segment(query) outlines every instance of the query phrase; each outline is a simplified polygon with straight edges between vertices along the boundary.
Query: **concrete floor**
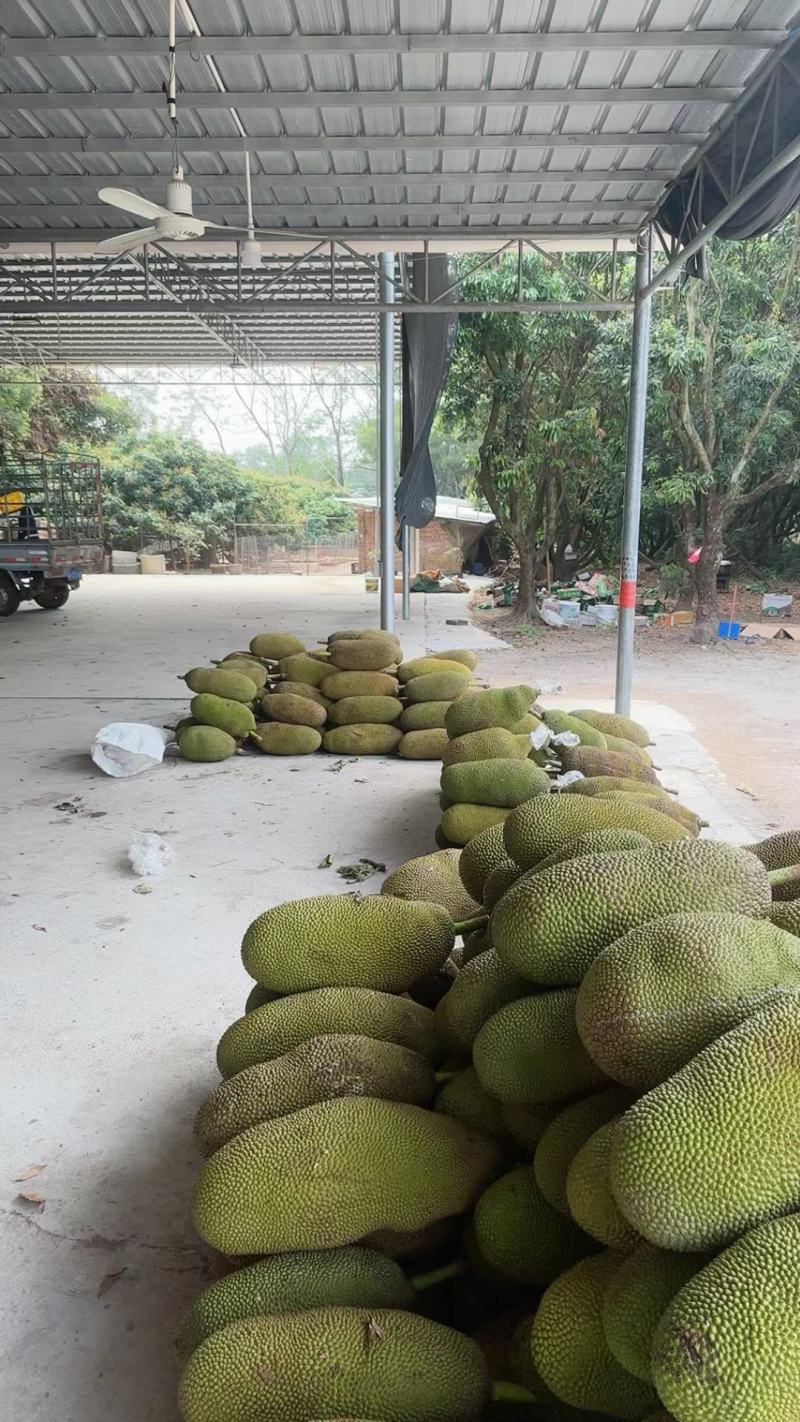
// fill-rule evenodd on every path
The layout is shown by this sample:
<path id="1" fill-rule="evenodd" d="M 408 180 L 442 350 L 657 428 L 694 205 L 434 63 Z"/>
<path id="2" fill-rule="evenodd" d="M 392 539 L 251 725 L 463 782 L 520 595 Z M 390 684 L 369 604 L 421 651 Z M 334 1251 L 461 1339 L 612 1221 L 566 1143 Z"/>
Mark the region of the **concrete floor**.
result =
<path id="1" fill-rule="evenodd" d="M 0 1345 L 4 1418 L 43 1422 L 176 1422 L 173 1337 L 177 1321 L 202 1284 L 207 1263 L 189 1226 L 189 1198 L 198 1163 L 190 1137 L 193 1111 L 215 1082 L 214 1047 L 224 1027 L 241 1012 L 249 984 L 237 957 L 242 931 L 255 914 L 280 899 L 343 888 L 334 866 L 366 855 L 390 866 L 433 848 L 438 778 L 436 766 L 388 760 L 347 762 L 339 771 L 329 757 L 288 760 L 248 757 L 205 768 L 170 759 L 157 771 L 129 781 L 108 779 L 92 766 L 87 753 L 95 730 L 110 720 L 174 721 L 189 701 L 177 674 L 245 644 L 256 631 L 284 627 L 311 643 L 339 625 L 376 625 L 378 600 L 349 578 L 95 578 L 59 613 L 26 607 L 0 627 L 0 712 L 3 718 L 2 803 L 6 849 L 0 884 L 6 947 L 0 1145 L 6 1177 L 0 1207 L 0 1273 L 6 1283 Z M 491 680 L 505 681 L 503 643 L 446 619 L 466 617 L 464 597 L 413 597 L 413 623 L 401 631 L 407 654 L 456 644 L 486 646 Z M 658 742 L 692 804 L 710 767 L 682 720 L 657 707 L 665 737 Z M 176 861 L 140 895 L 125 852 L 135 830 L 157 830 L 175 847 Z M 753 826 L 734 822 L 723 799 L 711 797 L 704 806 L 727 832 L 745 839 Z M 332 853 L 334 868 L 318 867 Z"/>

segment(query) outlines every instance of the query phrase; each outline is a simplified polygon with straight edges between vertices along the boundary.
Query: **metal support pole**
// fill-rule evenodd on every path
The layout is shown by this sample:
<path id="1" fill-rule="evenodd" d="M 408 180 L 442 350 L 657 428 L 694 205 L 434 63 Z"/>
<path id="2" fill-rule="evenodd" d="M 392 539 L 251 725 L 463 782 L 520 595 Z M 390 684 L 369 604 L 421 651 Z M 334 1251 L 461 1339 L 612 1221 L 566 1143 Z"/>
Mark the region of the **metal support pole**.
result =
<path id="1" fill-rule="evenodd" d="M 645 292 L 651 277 L 652 255 L 652 230 L 649 225 L 638 235 L 635 275 L 635 298 L 632 337 L 631 370 L 627 425 L 625 482 L 624 489 L 615 705 L 617 713 L 630 716 L 634 651 L 635 611 L 638 565 L 642 478 L 644 450 L 652 297 Z"/>
<path id="2" fill-rule="evenodd" d="M 402 529 L 401 551 L 402 555 L 402 621 L 410 621 L 410 569 L 411 559 L 410 555 L 411 539 L 411 530 L 409 525 L 404 523 Z"/>
<path id="3" fill-rule="evenodd" d="M 382 310 L 379 319 L 379 367 L 380 401 L 379 435 L 380 445 L 379 478 L 380 497 L 379 504 L 381 573 L 380 580 L 380 625 L 384 630 L 395 631 L 394 568 L 394 471 L 394 316 L 391 310 Z M 379 258 L 380 286 L 380 298 L 382 305 L 391 306 L 394 300 L 394 252 L 381 252 Z"/>

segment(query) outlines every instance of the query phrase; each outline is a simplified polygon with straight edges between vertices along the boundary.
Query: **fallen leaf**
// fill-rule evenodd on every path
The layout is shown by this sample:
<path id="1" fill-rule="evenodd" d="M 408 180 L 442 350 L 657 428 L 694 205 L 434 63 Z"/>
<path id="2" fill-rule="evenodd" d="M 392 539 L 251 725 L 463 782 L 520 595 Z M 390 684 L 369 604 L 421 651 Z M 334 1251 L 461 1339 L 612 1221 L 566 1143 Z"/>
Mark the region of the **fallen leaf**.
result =
<path id="1" fill-rule="evenodd" d="M 123 1276 L 126 1271 L 126 1266 L 123 1266 L 120 1270 L 108 1273 L 103 1276 L 98 1287 L 96 1297 L 100 1298 Z"/>
<path id="2" fill-rule="evenodd" d="M 153 893 L 152 886 L 144 883 L 140 883 L 133 888 L 133 892 L 139 894 L 148 894 Z"/>
<path id="3" fill-rule="evenodd" d="M 19 1192 L 17 1198 L 27 1203 L 43 1207 L 45 1203 L 45 1197 L 37 1192 L 31 1191 Z"/>
<path id="4" fill-rule="evenodd" d="M 386 865 L 366 858 L 361 858 L 357 863 L 341 866 L 336 870 L 337 874 L 344 878 L 349 883 L 360 883 L 377 873 L 385 872 Z"/>
<path id="5" fill-rule="evenodd" d="M 40 1164 L 35 1164 L 29 1167 L 21 1174 L 15 1177 L 12 1177 L 15 1182 L 23 1182 L 36 1177 L 40 1175 L 48 1166 L 45 1162 Z"/>
<path id="6" fill-rule="evenodd" d="M 322 869 L 331 866 L 333 862 L 333 855 L 329 853 L 319 862 L 318 868 Z"/>
<path id="7" fill-rule="evenodd" d="M 43 932 L 47 932 L 47 927 L 37 924 L 33 924 L 32 927 L 35 931 Z"/>

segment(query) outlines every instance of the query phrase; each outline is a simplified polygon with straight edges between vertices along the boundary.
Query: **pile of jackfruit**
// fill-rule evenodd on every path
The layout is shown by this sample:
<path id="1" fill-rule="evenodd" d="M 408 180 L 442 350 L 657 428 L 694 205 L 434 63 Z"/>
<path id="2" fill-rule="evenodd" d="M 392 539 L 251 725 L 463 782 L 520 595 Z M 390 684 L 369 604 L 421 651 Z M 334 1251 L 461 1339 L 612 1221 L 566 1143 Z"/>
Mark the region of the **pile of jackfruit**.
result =
<path id="1" fill-rule="evenodd" d="M 350 629 L 332 633 L 325 648 L 307 650 L 299 639 L 284 633 L 262 633 L 251 639 L 248 651 L 233 652 L 216 665 L 191 669 L 183 678 L 193 693 L 189 715 L 174 728 L 179 749 L 185 759 L 208 762 L 226 760 L 244 745 L 272 755 L 307 755 L 321 749 L 339 755 L 397 755 L 408 760 L 440 760 L 448 739 L 443 720 L 452 703 L 470 690 L 477 657 L 471 650 L 454 649 L 406 662 L 396 636 L 381 631 Z"/>
<path id="2" fill-rule="evenodd" d="M 648 732 L 630 719 L 587 710 L 567 716 L 540 708 L 531 687 L 465 694 L 444 712 L 445 847 L 395 868 L 376 895 L 323 895 L 273 906 L 246 928 L 241 959 L 254 984 L 241 1017 L 224 1032 L 216 1054 L 222 1080 L 198 1111 L 194 1134 L 203 1157 L 192 1204 L 195 1227 L 222 1262 L 219 1274 L 191 1308 L 178 1337 L 183 1422 L 575 1422 L 614 1418 L 645 1422 L 795 1422 L 800 1385 L 800 1174 L 796 1163 L 800 1054 L 800 830 L 742 848 L 699 837 L 703 822 L 661 788 L 647 752 Z"/>

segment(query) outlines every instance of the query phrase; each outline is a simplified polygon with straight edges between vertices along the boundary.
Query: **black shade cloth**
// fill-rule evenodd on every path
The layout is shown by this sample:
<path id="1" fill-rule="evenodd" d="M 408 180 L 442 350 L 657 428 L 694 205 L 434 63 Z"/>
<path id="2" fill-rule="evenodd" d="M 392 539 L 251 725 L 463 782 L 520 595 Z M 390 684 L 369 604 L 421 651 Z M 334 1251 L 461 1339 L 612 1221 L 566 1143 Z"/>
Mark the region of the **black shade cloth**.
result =
<path id="1" fill-rule="evenodd" d="M 435 517 L 436 482 L 429 449 L 429 437 L 446 378 L 454 343 L 457 318 L 449 313 L 413 313 L 406 310 L 402 320 L 402 421 L 400 478 L 395 497 L 395 510 L 400 527 L 399 544 L 404 524 L 421 529 Z M 451 285 L 447 256 L 415 254 L 407 262 L 407 282 L 416 297 L 433 301 Z"/>

